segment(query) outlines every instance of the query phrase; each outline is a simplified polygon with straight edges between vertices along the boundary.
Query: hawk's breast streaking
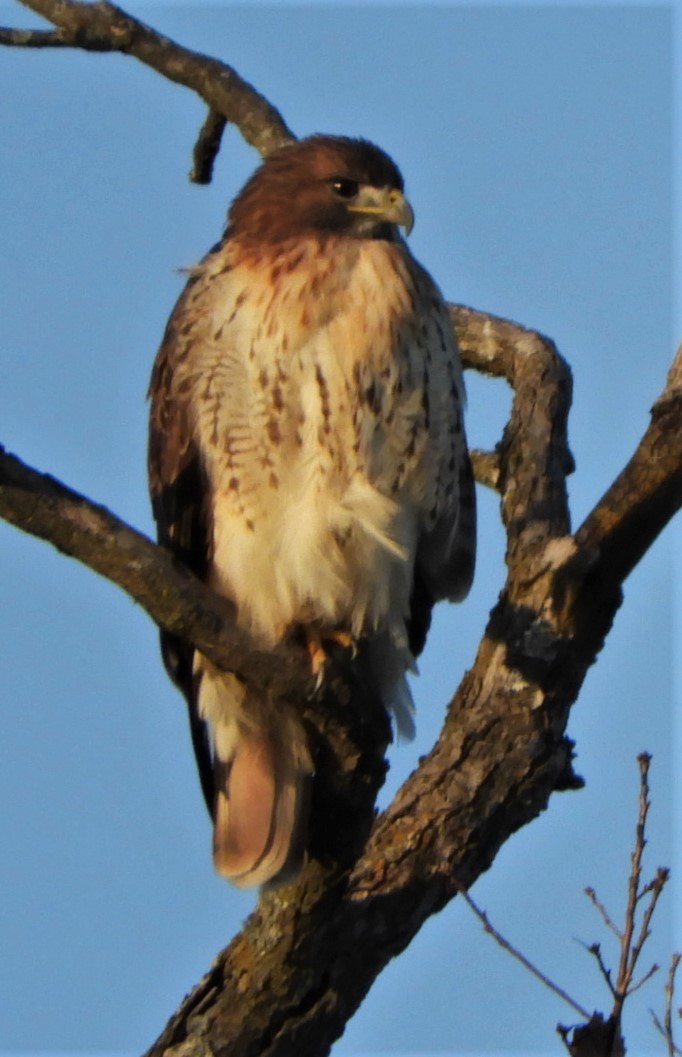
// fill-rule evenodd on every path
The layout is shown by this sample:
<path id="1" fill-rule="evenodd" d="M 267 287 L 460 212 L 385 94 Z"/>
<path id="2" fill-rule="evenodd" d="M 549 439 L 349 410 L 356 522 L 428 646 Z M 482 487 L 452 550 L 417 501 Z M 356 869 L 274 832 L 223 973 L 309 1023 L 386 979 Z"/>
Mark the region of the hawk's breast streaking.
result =
<path id="1" fill-rule="evenodd" d="M 399 170 L 385 153 L 363 140 L 318 135 L 281 149 L 266 159 L 233 202 L 224 239 L 195 269 L 170 319 L 151 381 L 150 486 L 160 540 L 218 592 L 235 601 L 239 620 L 265 648 L 293 629 L 302 628 L 313 638 L 332 632 L 364 638 L 385 705 L 409 726 L 411 701 L 404 674 L 421 648 L 432 604 L 440 598 L 462 599 L 471 584 L 475 550 L 475 509 L 473 483 L 462 419 L 465 390 L 454 335 L 440 291 L 410 253 L 398 230 L 413 223 Z M 204 792 L 214 819 L 215 866 L 239 885 L 280 882 L 294 875 L 302 853 L 304 789 L 313 768 L 304 733 L 291 707 L 274 708 L 235 676 L 219 671 L 189 646 L 163 634 L 162 643 L 167 667 L 187 697 Z"/>

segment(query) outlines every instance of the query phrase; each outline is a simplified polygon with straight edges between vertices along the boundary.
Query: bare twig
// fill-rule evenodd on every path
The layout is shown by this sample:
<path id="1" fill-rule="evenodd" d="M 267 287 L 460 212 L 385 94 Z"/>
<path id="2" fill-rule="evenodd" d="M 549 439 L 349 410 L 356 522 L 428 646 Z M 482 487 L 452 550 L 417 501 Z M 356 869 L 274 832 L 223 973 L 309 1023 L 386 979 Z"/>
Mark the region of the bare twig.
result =
<path id="1" fill-rule="evenodd" d="M 572 1057 L 618 1057 L 626 1052 L 621 1030 L 622 1013 L 625 1000 L 647 982 L 659 968 L 654 964 L 635 982 L 634 975 L 643 947 L 650 934 L 651 921 L 659 897 L 669 875 L 668 869 L 659 868 L 653 879 L 644 885 L 641 881 L 643 851 L 646 845 L 646 825 L 650 806 L 648 776 L 651 757 L 643 752 L 638 758 L 640 773 L 639 808 L 634 849 L 631 856 L 631 868 L 628 880 L 628 898 L 623 931 L 619 930 L 593 888 L 586 888 L 585 892 L 608 928 L 619 939 L 620 959 L 616 982 L 604 959 L 600 944 L 584 945 L 595 959 L 613 1000 L 612 1010 L 608 1018 L 597 1012 L 590 1014 L 540 970 L 492 925 L 487 915 L 462 887 L 461 894 L 488 933 L 532 974 L 585 1018 L 585 1023 L 570 1028 L 559 1025 L 557 1030 Z M 675 956 L 666 988 L 666 1020 L 664 1028 L 652 1012 L 656 1025 L 668 1040 L 670 1055 L 680 1053 L 672 1048 L 672 997 L 675 973 L 681 957 Z M 648 900 L 637 928 L 637 908 L 644 898 Z"/>
<path id="2" fill-rule="evenodd" d="M 676 952 L 672 956 L 666 984 L 664 989 L 666 998 L 665 1007 L 664 1022 L 662 1023 L 654 1011 L 650 1011 L 654 1024 L 666 1041 L 668 1057 L 682 1057 L 682 1048 L 675 1042 L 673 1024 L 673 1014 L 675 983 L 676 974 L 682 958 L 682 954 Z M 682 1009 L 677 1009 L 677 1015 L 682 1018 Z"/>
<path id="3" fill-rule="evenodd" d="M 633 994 L 647 983 L 655 973 L 659 971 L 659 964 L 653 963 L 640 979 L 631 984 L 628 991 L 628 996 Z"/>
<path id="4" fill-rule="evenodd" d="M 588 886 L 583 890 L 600 914 L 606 925 L 614 934 L 619 940 L 622 940 L 622 934 L 608 913 L 608 912 L 597 896 L 594 888 Z"/>
<path id="5" fill-rule="evenodd" d="M 613 998 L 615 998 L 617 994 L 616 988 L 613 983 L 611 971 L 607 966 L 604 961 L 601 950 L 601 947 L 597 942 L 589 945 L 584 945 L 586 949 L 596 960 L 601 974 Z"/>
<path id="6" fill-rule="evenodd" d="M 482 924 L 485 931 L 494 938 L 499 945 L 517 960 L 535 977 L 582 1016 L 589 1020 L 590 1014 L 562 988 L 554 982 L 540 970 L 520 951 L 509 942 L 491 923 L 486 912 L 479 907 L 467 891 L 462 890 L 461 895 Z"/>
<path id="7" fill-rule="evenodd" d="M 624 1004 L 628 997 L 641 988 L 659 969 L 655 963 L 636 981 L 634 975 L 643 948 L 651 932 L 651 921 L 660 895 L 669 877 L 669 870 L 660 867 L 650 882 L 642 883 L 642 861 L 646 842 L 646 826 L 650 807 L 649 784 L 650 754 L 642 753 L 637 757 L 640 775 L 639 807 L 634 846 L 631 856 L 631 867 L 628 879 L 628 893 L 624 924 L 622 931 L 618 928 L 592 888 L 585 889 L 586 894 L 599 913 L 607 927 L 619 940 L 620 953 L 618 969 L 615 982 L 609 969 L 604 960 L 598 943 L 587 946 L 587 950 L 595 957 L 601 974 L 613 998 L 613 1007 L 607 1023 L 611 1025 L 613 1045 L 617 1048 L 622 1046 L 621 1022 Z M 637 917 L 638 907 L 646 901 L 638 927 Z"/>
<path id="8" fill-rule="evenodd" d="M 642 887 L 641 878 L 643 853 L 646 845 L 646 826 L 650 805 L 648 780 L 651 757 L 648 753 L 641 753 L 638 757 L 640 776 L 639 814 L 636 827 L 635 844 L 631 859 L 631 868 L 628 885 L 628 896 L 616 984 L 616 997 L 612 1014 L 620 1020 L 625 999 L 656 971 L 657 966 L 653 966 L 637 985 L 634 981 L 634 975 L 643 947 L 650 935 L 650 924 L 659 897 L 669 877 L 669 870 L 660 867 L 651 882 Z M 643 912 L 641 923 L 637 932 L 637 910 L 639 902 L 648 895 L 648 903 Z"/>
<path id="9" fill-rule="evenodd" d="M 658 900 L 670 876 L 669 868 L 659 867 L 653 880 L 646 885 L 638 895 L 638 902 L 646 897 L 651 896 L 643 914 L 641 925 L 637 940 L 633 943 L 631 961 L 631 972 L 628 984 L 631 993 L 637 986 L 632 981 L 634 971 L 644 944 L 651 934 L 650 924 Z"/>
<path id="10" fill-rule="evenodd" d="M 661 867 L 649 882 L 642 884 L 641 878 L 643 853 L 646 845 L 646 824 L 650 806 L 648 777 L 651 758 L 649 754 L 643 753 L 638 756 L 640 772 L 640 786 L 639 809 L 634 847 L 631 857 L 631 868 L 628 881 L 628 895 L 623 932 L 619 930 L 591 887 L 585 889 L 585 893 L 598 911 L 607 926 L 619 940 L 620 954 L 618 970 L 615 984 L 602 958 L 600 945 L 595 943 L 586 947 L 597 959 L 601 973 L 614 997 L 613 1016 L 619 1021 L 627 997 L 642 987 L 659 968 L 653 964 L 638 981 L 634 981 L 634 974 L 643 947 L 650 934 L 650 924 L 659 897 L 669 877 L 669 870 Z M 637 911 L 639 904 L 649 896 L 638 931 L 637 930 Z"/>
<path id="11" fill-rule="evenodd" d="M 631 868 L 628 881 L 628 894 L 625 918 L 625 925 L 621 940 L 620 958 L 616 984 L 616 990 L 620 997 L 620 1005 L 624 1001 L 632 978 L 636 956 L 633 946 L 636 923 L 636 915 L 641 882 L 642 857 L 646 843 L 646 825 L 650 804 L 649 795 L 648 776 L 651 757 L 645 753 L 638 755 L 638 763 L 640 770 L 640 786 L 639 811 L 636 828 L 635 843 L 631 858 Z"/>

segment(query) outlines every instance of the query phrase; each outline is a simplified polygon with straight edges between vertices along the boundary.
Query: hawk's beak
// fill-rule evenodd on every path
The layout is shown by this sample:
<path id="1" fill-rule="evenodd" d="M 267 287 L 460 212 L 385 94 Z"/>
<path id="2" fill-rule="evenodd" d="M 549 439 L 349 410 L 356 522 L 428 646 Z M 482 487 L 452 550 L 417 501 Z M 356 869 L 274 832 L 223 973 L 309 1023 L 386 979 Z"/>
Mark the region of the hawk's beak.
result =
<path id="1" fill-rule="evenodd" d="M 402 192 L 395 188 L 379 188 L 362 186 L 353 202 L 348 204 L 348 211 L 375 216 L 380 220 L 403 227 L 405 234 L 409 235 L 414 225 L 414 214 L 412 208 Z"/>

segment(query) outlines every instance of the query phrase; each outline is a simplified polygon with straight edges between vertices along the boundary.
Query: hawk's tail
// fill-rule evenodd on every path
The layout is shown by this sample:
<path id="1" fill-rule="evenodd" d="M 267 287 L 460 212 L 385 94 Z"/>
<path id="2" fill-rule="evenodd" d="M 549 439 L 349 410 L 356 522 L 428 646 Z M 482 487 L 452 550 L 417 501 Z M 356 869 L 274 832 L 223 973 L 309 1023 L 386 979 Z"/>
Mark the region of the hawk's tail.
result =
<path id="1" fill-rule="evenodd" d="M 202 658 L 195 666 L 198 713 L 209 729 L 212 757 L 213 794 L 212 811 L 214 824 L 213 851 L 215 869 L 239 887 L 262 885 L 275 886 L 293 880 L 301 866 L 305 844 L 312 767 L 305 734 L 297 719 L 284 703 L 264 701 L 234 675 L 220 672 Z"/>
<path id="2" fill-rule="evenodd" d="M 299 746 L 286 743 L 277 732 L 242 732 L 237 739 L 232 757 L 226 764 L 217 758 L 215 762 L 216 784 L 214 811 L 213 855 L 216 870 L 240 887 L 268 884 L 273 887 L 294 880 L 301 865 L 305 842 L 310 774 L 307 752 L 302 759 Z"/>

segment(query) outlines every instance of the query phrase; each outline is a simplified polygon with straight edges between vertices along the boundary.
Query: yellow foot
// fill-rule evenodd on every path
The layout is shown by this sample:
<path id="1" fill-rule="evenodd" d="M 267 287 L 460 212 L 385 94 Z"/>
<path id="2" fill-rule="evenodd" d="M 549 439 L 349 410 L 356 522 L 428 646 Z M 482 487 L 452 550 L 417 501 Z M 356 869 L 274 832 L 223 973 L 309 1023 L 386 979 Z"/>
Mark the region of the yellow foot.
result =
<path id="1" fill-rule="evenodd" d="M 321 631 L 312 625 L 305 625 L 303 631 L 307 650 L 310 657 L 312 674 L 316 677 L 316 689 L 320 689 L 324 676 L 324 670 L 327 660 L 327 653 L 323 645 L 324 640 L 336 643 L 344 648 L 350 648 L 354 657 L 357 651 L 356 642 L 350 634 L 342 630 L 329 630 Z"/>

